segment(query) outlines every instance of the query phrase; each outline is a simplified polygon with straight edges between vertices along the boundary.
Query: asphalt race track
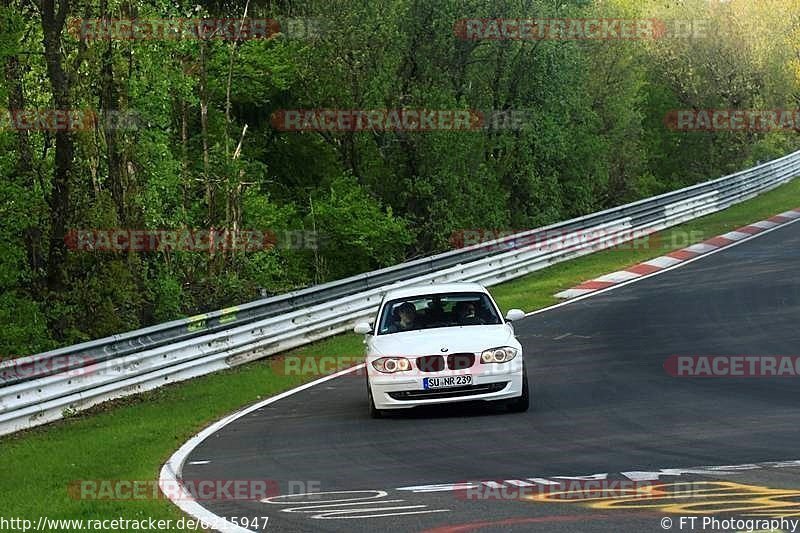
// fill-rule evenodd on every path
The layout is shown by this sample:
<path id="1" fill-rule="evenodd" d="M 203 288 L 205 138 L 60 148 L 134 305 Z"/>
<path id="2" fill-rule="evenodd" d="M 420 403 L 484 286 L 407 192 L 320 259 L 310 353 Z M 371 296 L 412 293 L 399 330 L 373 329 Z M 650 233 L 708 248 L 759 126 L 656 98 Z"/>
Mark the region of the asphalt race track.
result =
<path id="1" fill-rule="evenodd" d="M 691 531 L 687 523 L 680 529 L 679 516 L 756 517 L 800 515 L 800 382 L 791 378 L 682 378 L 669 376 L 663 365 L 671 355 L 800 355 L 800 223 L 795 223 L 663 274 L 532 316 L 516 325 L 534 390 L 534 408 L 525 414 L 509 414 L 484 405 L 425 410 L 378 420 L 369 419 L 362 373 L 339 377 L 278 401 L 233 422 L 198 446 L 187 459 L 182 480 L 278 480 L 284 494 L 292 481 L 317 491 L 348 491 L 317 497 L 274 498 L 269 502 L 228 500 L 203 502 L 203 506 L 222 517 L 270 516 L 267 531 L 467 532 L 472 531 L 664 531 L 661 518 L 670 516 L 672 531 Z M 545 490 L 557 476 L 592 476 L 625 483 L 654 477 L 648 473 L 667 468 L 695 470 L 691 472 L 671 471 L 654 478 L 664 484 L 647 497 L 627 498 L 622 492 L 576 498 Z M 478 481 L 470 491 L 419 486 Z M 690 481 L 697 490 L 690 494 L 677 492 Z"/>

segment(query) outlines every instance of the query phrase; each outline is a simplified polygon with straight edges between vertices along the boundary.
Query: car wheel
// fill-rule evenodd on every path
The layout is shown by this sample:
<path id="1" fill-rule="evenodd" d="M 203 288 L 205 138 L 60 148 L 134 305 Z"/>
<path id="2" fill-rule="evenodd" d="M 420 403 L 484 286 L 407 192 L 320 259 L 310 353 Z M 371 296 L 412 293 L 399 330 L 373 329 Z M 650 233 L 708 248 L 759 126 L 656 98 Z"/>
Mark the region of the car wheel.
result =
<path id="1" fill-rule="evenodd" d="M 371 390 L 368 383 L 367 388 L 368 392 L 369 410 L 369 414 L 371 418 L 376 419 L 383 417 L 383 410 L 379 409 L 375 407 L 374 399 Z"/>
<path id="2" fill-rule="evenodd" d="M 530 406 L 530 395 L 528 379 L 526 370 L 523 364 L 523 373 L 522 392 L 521 396 L 509 401 L 508 406 L 508 410 L 511 412 L 527 412 Z"/>

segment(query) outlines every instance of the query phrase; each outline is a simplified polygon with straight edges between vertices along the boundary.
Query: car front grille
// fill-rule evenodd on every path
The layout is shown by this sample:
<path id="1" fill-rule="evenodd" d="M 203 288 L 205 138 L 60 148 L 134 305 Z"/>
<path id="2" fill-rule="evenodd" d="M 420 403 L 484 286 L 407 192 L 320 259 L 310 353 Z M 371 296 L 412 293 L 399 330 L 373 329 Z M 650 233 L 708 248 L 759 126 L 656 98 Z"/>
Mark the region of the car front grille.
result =
<path id="1" fill-rule="evenodd" d="M 416 359 L 418 369 L 422 372 L 439 372 L 445 369 L 444 357 L 437 355 L 431 355 L 429 356 L 421 356 Z"/>
<path id="2" fill-rule="evenodd" d="M 469 353 L 458 353 L 445 356 L 435 355 L 423 356 L 416 358 L 417 368 L 422 372 L 441 372 L 446 368 L 450 370 L 463 370 L 472 367 L 475 362 L 475 354 Z"/>
<path id="3" fill-rule="evenodd" d="M 476 385 L 470 385 L 443 389 L 423 390 L 389 392 L 388 394 L 392 399 L 400 401 L 407 401 L 438 398 L 436 399 L 468 396 L 498 392 L 502 390 L 507 386 L 509 381 L 495 383 Z"/>
<path id="4" fill-rule="evenodd" d="M 459 353 L 446 356 L 447 366 L 450 370 L 463 370 L 472 367 L 475 361 L 475 355 L 471 353 Z"/>

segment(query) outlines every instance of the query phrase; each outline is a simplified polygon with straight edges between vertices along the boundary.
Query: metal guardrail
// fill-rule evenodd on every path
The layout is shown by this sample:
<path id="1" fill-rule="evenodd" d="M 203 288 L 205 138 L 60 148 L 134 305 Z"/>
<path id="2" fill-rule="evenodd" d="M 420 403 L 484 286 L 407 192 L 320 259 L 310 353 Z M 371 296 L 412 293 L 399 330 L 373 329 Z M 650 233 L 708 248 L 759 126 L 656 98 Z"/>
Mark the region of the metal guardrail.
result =
<path id="1" fill-rule="evenodd" d="M 149 348 L 155 348 L 229 329 L 254 322 L 365 290 L 412 278 L 418 275 L 498 254 L 502 247 L 497 243 L 507 243 L 512 250 L 519 237 L 515 235 L 487 243 L 423 258 L 375 271 L 205 314 L 169 322 L 28 357 L 0 363 L 0 387 L 17 383 L 137 353 Z M 585 224 L 612 218 L 621 214 L 636 215 L 679 198 L 697 194 L 702 190 L 715 186 L 718 182 L 751 172 L 758 178 L 760 174 L 757 170 L 770 171 L 769 163 L 751 170 L 656 197 L 533 230 L 519 235 L 528 236 L 539 232 L 579 230 Z M 48 359 L 63 359 L 64 365 L 51 365 L 43 362 Z M 36 372 L 19 372 L 18 370 L 37 365 L 40 370 Z M 71 360 L 67 356 L 74 354 L 82 356 Z"/>
<path id="2" fill-rule="evenodd" d="M 800 174 L 800 151 L 771 162 L 721 178 L 626 205 L 488 242 L 263 300 L 20 359 L 0 363 L 0 435 L 52 421 L 101 402 L 224 369 L 346 331 L 355 321 L 373 315 L 387 287 L 449 281 L 476 281 L 486 285 L 500 283 L 559 262 L 618 244 L 621 237 L 644 235 L 708 214 L 772 189 Z M 56 367 L 46 361 L 75 354 L 81 355 Z M 579 235 L 579 241 L 565 244 L 564 235 Z M 19 372 L 20 368 L 38 368 L 40 372 Z"/>

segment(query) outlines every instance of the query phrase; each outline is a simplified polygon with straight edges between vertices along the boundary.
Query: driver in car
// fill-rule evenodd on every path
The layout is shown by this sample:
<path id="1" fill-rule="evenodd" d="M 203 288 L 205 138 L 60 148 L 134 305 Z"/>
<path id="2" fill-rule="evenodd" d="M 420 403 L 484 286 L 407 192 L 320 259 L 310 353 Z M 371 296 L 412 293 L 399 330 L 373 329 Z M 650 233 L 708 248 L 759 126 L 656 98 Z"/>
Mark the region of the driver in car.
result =
<path id="1" fill-rule="evenodd" d="M 484 321 L 478 316 L 475 302 L 461 302 L 457 309 L 458 322 L 462 325 L 473 325 L 484 324 Z"/>

